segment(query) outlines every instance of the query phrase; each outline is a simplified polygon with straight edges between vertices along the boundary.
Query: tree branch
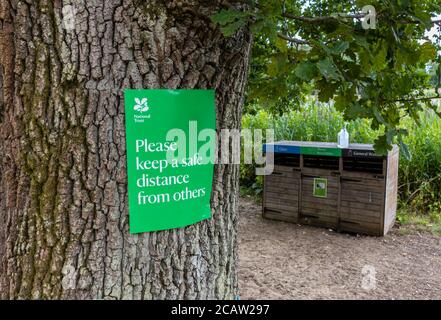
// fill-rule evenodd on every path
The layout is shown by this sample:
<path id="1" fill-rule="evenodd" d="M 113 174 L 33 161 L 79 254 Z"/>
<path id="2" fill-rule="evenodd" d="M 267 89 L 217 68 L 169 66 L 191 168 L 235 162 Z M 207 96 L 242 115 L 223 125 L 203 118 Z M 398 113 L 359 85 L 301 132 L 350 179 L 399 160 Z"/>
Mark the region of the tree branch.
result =
<path id="1" fill-rule="evenodd" d="M 422 22 L 415 20 L 401 20 L 403 21 L 399 21 L 399 23 L 404 24 L 419 24 Z M 436 19 L 438 20 L 433 20 L 431 21 L 433 25 L 434 24 L 441 25 L 441 19 Z"/>
<path id="2" fill-rule="evenodd" d="M 426 101 L 430 100 L 441 99 L 441 96 L 439 95 L 435 96 L 427 97 L 413 98 L 415 99 L 399 99 L 392 101 L 395 102 L 407 102 L 422 101 Z"/>
<path id="3" fill-rule="evenodd" d="M 283 34 L 279 33 L 278 32 L 278 37 L 282 39 L 286 40 L 293 43 L 305 45 L 309 45 L 309 42 L 305 40 L 296 38 L 289 37 Z"/>
<path id="4" fill-rule="evenodd" d="M 347 18 L 357 19 L 361 19 L 365 17 L 365 14 L 348 15 L 344 14 L 345 15 L 328 16 L 310 17 L 306 17 L 298 16 L 288 13 L 282 13 L 282 16 L 287 18 L 304 22 L 309 23 L 315 23 L 324 22 L 332 20 L 335 20 L 340 17 Z"/>
<path id="5" fill-rule="evenodd" d="M 359 20 L 364 18 L 367 15 L 363 13 L 357 14 L 337 14 L 334 16 L 327 16 L 309 17 L 297 16 L 293 14 L 289 13 L 282 13 L 282 17 L 284 17 L 295 20 L 307 23 L 317 23 L 330 21 L 335 20 L 339 19 L 337 18 L 357 19 Z M 422 22 L 415 20 L 403 20 L 398 23 L 405 24 L 419 24 Z M 430 21 L 433 23 L 431 24 L 436 24 L 441 25 L 441 19 L 437 19 Z"/>

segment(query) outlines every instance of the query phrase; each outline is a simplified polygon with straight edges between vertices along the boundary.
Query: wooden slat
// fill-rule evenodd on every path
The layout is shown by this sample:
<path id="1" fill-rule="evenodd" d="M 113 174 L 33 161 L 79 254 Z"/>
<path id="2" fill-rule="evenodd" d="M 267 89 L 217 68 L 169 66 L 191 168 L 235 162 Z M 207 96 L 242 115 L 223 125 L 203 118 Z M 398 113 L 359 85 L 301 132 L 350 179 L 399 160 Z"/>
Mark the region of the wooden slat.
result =
<path id="1" fill-rule="evenodd" d="M 304 201 L 301 205 L 301 208 L 308 208 L 324 210 L 337 210 L 338 206 L 337 205 L 318 203 L 312 202 L 308 202 Z"/>
<path id="2" fill-rule="evenodd" d="M 368 183 L 358 182 L 360 183 L 354 182 L 342 181 L 342 191 L 349 190 L 365 191 L 381 193 L 382 195 L 384 192 L 384 182 Z"/>
<path id="3" fill-rule="evenodd" d="M 313 208 L 303 207 L 302 205 L 301 209 L 301 213 L 303 214 L 312 215 L 319 217 L 337 217 L 338 215 L 337 207 L 331 209 Z"/>
<path id="4" fill-rule="evenodd" d="M 384 215 L 382 229 L 384 235 L 393 227 L 395 221 L 397 204 L 398 180 L 399 151 L 399 149 L 394 145 L 394 149 L 389 153 L 386 172 L 387 174 L 386 186 L 387 184 L 385 199 L 385 211 Z"/>
<path id="5" fill-rule="evenodd" d="M 273 214 L 276 214 L 284 216 L 288 216 L 292 217 L 294 216 L 298 216 L 298 212 L 296 211 L 292 211 L 291 209 L 293 208 L 286 208 L 283 206 L 277 206 L 279 207 L 273 206 L 265 206 L 264 208 L 264 212 L 269 212 Z"/>
<path id="6" fill-rule="evenodd" d="M 341 175 L 345 177 L 356 178 L 370 180 L 379 180 L 379 176 L 380 178 L 384 173 L 385 172 L 379 173 L 371 173 L 355 171 L 342 170 Z"/>
<path id="7" fill-rule="evenodd" d="M 298 194 L 298 188 L 284 185 L 268 184 L 269 185 L 265 185 L 265 190 L 266 192 L 279 193 L 285 194 L 296 195 Z"/>
<path id="8" fill-rule="evenodd" d="M 331 198 L 323 198 L 310 196 L 303 194 L 302 193 L 302 197 L 301 202 L 302 204 L 307 202 L 320 204 L 324 204 L 337 206 L 338 205 L 338 201 L 337 197 Z"/>
<path id="9" fill-rule="evenodd" d="M 344 231 L 351 232 L 366 234 L 378 236 L 382 234 L 381 230 L 380 225 L 379 223 L 373 223 L 365 222 L 351 221 L 341 220 L 339 226 L 340 230 Z"/>
<path id="10" fill-rule="evenodd" d="M 340 216 L 340 219 L 345 220 L 351 220 L 358 223 L 365 223 L 363 222 L 369 223 L 380 224 L 380 219 L 376 217 L 365 216 L 348 214 L 343 212 L 342 212 Z"/>
<path id="11" fill-rule="evenodd" d="M 266 201 L 265 206 L 265 208 L 274 210 L 278 210 L 292 213 L 293 214 L 297 214 L 298 212 L 298 204 L 286 204 L 269 201 Z"/>
<path id="12" fill-rule="evenodd" d="M 300 170 L 296 170 L 295 171 L 296 167 L 284 166 L 278 165 L 274 165 L 274 171 L 278 171 L 292 173 L 298 173 L 299 171 Z"/>
<path id="13" fill-rule="evenodd" d="M 375 192 L 371 192 L 367 191 L 367 192 L 355 190 L 350 190 L 344 189 L 346 190 L 342 190 L 342 200 L 345 201 L 352 201 L 356 202 L 380 204 L 383 200 L 384 198 L 384 194 L 379 193 Z"/>
<path id="14" fill-rule="evenodd" d="M 268 179 L 272 180 L 277 179 L 294 180 L 298 180 L 299 178 L 298 179 L 299 174 L 291 172 L 278 171 L 274 171 L 272 174 L 264 176 L 264 179 Z"/>
<path id="15" fill-rule="evenodd" d="M 287 186 L 296 185 L 296 187 L 299 183 L 299 179 L 297 178 L 282 177 L 274 176 L 270 176 L 266 178 L 265 177 L 265 181 L 271 184 L 283 184 Z"/>
<path id="16" fill-rule="evenodd" d="M 288 172 L 287 172 L 278 171 L 274 172 L 270 175 L 265 176 L 265 179 L 269 179 L 272 180 L 276 179 L 289 180 L 297 180 L 299 179 L 299 175 L 298 173 Z"/>
<path id="17" fill-rule="evenodd" d="M 291 201 L 291 202 L 286 201 L 282 202 L 278 200 L 274 199 L 266 199 L 265 203 L 265 207 L 272 208 L 277 208 L 289 211 L 297 212 L 298 210 L 298 202 Z"/>
<path id="18" fill-rule="evenodd" d="M 374 211 L 380 211 L 380 213 L 383 209 L 383 206 L 379 203 L 363 203 L 356 201 L 346 201 L 342 200 L 341 203 L 342 206 L 347 207 L 359 209 L 364 209 Z"/>
<path id="19" fill-rule="evenodd" d="M 269 182 L 265 183 L 265 187 L 266 187 L 277 192 L 281 191 L 285 191 L 287 190 L 291 192 L 289 193 L 292 193 L 299 190 L 299 188 L 298 184 L 293 182 L 292 184 L 280 183 L 279 183 L 268 181 Z"/>
<path id="20" fill-rule="evenodd" d="M 384 187 L 385 183 L 385 177 L 381 178 L 373 178 L 371 179 L 356 177 L 341 176 L 340 179 L 341 183 L 359 184 L 372 186 L 383 187 Z"/>
<path id="21" fill-rule="evenodd" d="M 264 179 L 267 180 L 275 180 L 280 179 L 290 181 L 295 180 L 293 181 L 298 181 L 300 177 L 300 174 L 297 172 L 290 172 L 276 171 L 272 173 L 272 174 L 264 176 Z"/>
<path id="22" fill-rule="evenodd" d="M 308 175 L 313 175 L 318 177 L 329 178 L 338 178 L 339 174 L 339 170 L 338 168 L 334 170 L 324 169 L 311 168 L 303 167 L 302 169 L 302 173 Z"/>
<path id="23" fill-rule="evenodd" d="M 297 216 L 291 216 L 281 215 L 276 213 L 270 212 L 264 212 L 263 215 L 264 218 L 268 219 L 281 221 L 294 223 L 298 222 L 298 220 Z"/>
<path id="24" fill-rule="evenodd" d="M 277 217 L 278 220 L 287 221 L 297 220 L 298 216 L 297 212 L 288 211 L 278 208 L 272 208 L 264 207 L 263 213 L 263 217 L 267 219 L 268 216 Z"/>
<path id="25" fill-rule="evenodd" d="M 266 179 L 264 185 L 273 188 L 278 188 L 276 187 L 283 188 L 290 188 L 296 190 L 299 188 L 299 183 L 298 179 L 297 181 L 294 180 L 289 183 L 284 181 L 276 180 L 270 180 Z"/>
<path id="26" fill-rule="evenodd" d="M 298 219 L 299 223 L 314 226 L 330 228 L 336 229 L 338 225 L 338 221 L 337 217 L 333 217 L 323 216 L 313 217 L 309 216 L 299 215 Z"/>
<path id="27" fill-rule="evenodd" d="M 286 178 L 295 178 L 295 174 L 292 172 L 278 171 L 274 170 L 271 174 L 265 176 L 265 178 L 285 177 Z"/>
<path id="28" fill-rule="evenodd" d="M 351 208 L 342 207 L 341 210 L 340 215 L 341 219 L 345 220 L 362 221 L 376 223 L 380 224 L 379 223 L 381 222 L 382 212 L 376 212 L 370 211 Z"/>
<path id="29" fill-rule="evenodd" d="M 353 157 L 343 157 L 343 169 L 345 173 L 347 172 L 350 174 L 352 171 L 355 175 L 362 176 L 366 176 L 378 174 L 383 174 L 384 172 L 383 163 L 384 165 L 384 159 L 380 157 L 375 158 Z"/>
<path id="30" fill-rule="evenodd" d="M 350 207 L 342 206 L 341 208 L 343 212 L 344 212 L 357 215 L 365 215 L 379 218 L 380 217 L 382 212 L 380 211 L 371 210 L 367 209 L 352 208 Z"/>
<path id="31" fill-rule="evenodd" d="M 271 198 L 267 198 L 266 200 L 265 198 L 265 206 L 268 207 L 278 207 L 287 210 L 293 211 L 297 211 L 299 207 L 299 203 L 296 201 L 282 201 L 278 199 Z"/>
<path id="32" fill-rule="evenodd" d="M 299 198 L 297 194 L 278 193 L 267 191 L 267 198 L 270 199 L 274 199 L 280 201 L 286 201 L 291 202 L 293 201 L 298 202 Z"/>
<path id="33" fill-rule="evenodd" d="M 286 186 L 297 185 L 299 184 L 299 178 L 294 178 L 282 177 L 272 176 L 264 179 L 264 181 L 270 184 L 274 184 L 279 185 L 277 184 L 282 184 Z"/>

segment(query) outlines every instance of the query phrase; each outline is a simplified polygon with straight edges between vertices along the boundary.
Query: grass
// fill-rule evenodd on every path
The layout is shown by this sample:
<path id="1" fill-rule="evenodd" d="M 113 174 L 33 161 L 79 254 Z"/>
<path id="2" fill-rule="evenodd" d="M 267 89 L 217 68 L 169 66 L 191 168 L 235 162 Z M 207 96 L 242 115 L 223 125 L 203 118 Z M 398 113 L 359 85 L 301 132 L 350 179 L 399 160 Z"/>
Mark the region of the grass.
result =
<path id="1" fill-rule="evenodd" d="M 256 203 L 261 203 L 262 200 L 261 193 L 256 193 L 255 190 L 249 187 L 241 186 L 240 189 L 240 196 L 246 198 L 251 199 Z"/>
<path id="2" fill-rule="evenodd" d="M 429 232 L 437 236 L 441 236 L 441 214 L 435 214 L 435 213 L 424 215 L 420 214 L 416 214 L 410 211 L 409 207 L 401 206 L 397 213 L 397 221 L 401 224 L 400 233 L 403 234 L 407 234 L 414 230 Z"/>

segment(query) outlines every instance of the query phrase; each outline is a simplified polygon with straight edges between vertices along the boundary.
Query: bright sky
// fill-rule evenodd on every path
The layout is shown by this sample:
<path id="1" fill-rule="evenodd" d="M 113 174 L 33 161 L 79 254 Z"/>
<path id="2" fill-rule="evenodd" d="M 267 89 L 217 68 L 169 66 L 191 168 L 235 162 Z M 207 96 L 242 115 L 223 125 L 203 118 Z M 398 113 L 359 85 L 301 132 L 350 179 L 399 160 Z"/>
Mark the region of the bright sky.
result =
<path id="1" fill-rule="evenodd" d="M 439 33 L 439 28 L 441 27 L 434 26 L 430 31 L 426 33 L 427 36 L 431 38 L 433 38 L 434 35 Z M 441 15 L 440 15 L 435 18 L 436 20 L 441 19 Z"/>

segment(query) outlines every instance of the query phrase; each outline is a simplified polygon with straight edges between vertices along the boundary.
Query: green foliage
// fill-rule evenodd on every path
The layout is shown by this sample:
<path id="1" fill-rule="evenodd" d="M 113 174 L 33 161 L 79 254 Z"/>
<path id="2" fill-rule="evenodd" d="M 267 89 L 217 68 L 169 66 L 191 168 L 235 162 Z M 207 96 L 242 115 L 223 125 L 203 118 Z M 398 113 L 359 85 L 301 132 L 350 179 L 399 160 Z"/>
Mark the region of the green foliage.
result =
<path id="1" fill-rule="evenodd" d="M 404 157 L 400 158 L 399 176 L 400 189 L 399 189 L 401 197 L 404 203 L 419 211 L 441 212 L 441 202 L 440 198 L 441 190 L 441 121 L 431 112 L 427 111 L 420 114 L 419 126 L 409 119 L 403 120 L 411 133 L 404 139 L 409 148 L 409 152 L 413 155 L 410 161 Z"/>
<path id="2" fill-rule="evenodd" d="M 314 63 L 310 63 L 310 62 L 305 61 L 299 63 L 294 70 L 295 76 L 303 80 L 308 81 L 313 80 L 316 75 L 317 71 L 317 67 Z"/>
<path id="3" fill-rule="evenodd" d="M 247 101 L 270 107 L 285 106 L 287 100 L 298 108 L 303 96 L 315 90 L 321 102 L 334 101 L 336 107 L 348 122 L 358 118 L 369 118 L 372 129 L 385 128 L 383 135 L 374 140 L 377 152 L 383 153 L 390 149 L 391 143 L 397 139 L 404 156 L 411 157 L 405 142 L 408 132 L 402 130 L 402 118 L 410 118 L 417 122 L 419 111 L 431 106 L 430 98 L 426 96 L 426 90 L 441 86 L 441 71 L 433 75 L 426 71 L 427 64 L 440 60 L 437 53 L 440 48 L 439 41 L 426 39 L 425 32 L 433 27 L 431 19 L 441 13 L 440 1 L 424 0 L 386 1 L 382 0 L 362 1 L 339 1 L 335 0 L 307 1 L 266 0 L 262 1 L 250 1 L 251 6 L 246 12 L 233 9 L 223 10 L 213 17 L 213 21 L 219 24 L 226 35 L 233 35 L 238 29 L 247 24 L 255 35 Z M 376 29 L 363 29 L 360 13 L 365 4 L 373 5 L 377 11 Z"/>
<path id="4" fill-rule="evenodd" d="M 339 112 L 337 112 L 333 106 L 315 101 L 309 101 L 304 107 L 298 110 L 291 110 L 279 116 L 275 116 L 264 109 L 260 109 L 255 115 L 251 115 L 247 114 L 243 116 L 242 123 L 243 128 L 256 129 L 260 129 L 273 128 L 275 132 L 275 140 L 317 141 L 336 141 L 338 133 L 345 124 L 344 116 Z M 351 142 L 366 143 L 370 143 L 382 133 L 382 130 L 375 131 L 371 127 L 370 120 L 360 118 L 348 122 L 347 128 L 351 138 Z"/>
<path id="5" fill-rule="evenodd" d="M 400 231 L 406 234 L 409 228 L 415 229 L 423 231 L 428 231 L 441 237 L 441 214 L 434 213 L 423 215 L 415 213 L 411 208 L 406 206 L 402 206 L 397 213 L 397 220 L 400 225 Z"/>
<path id="6" fill-rule="evenodd" d="M 222 10 L 216 14 L 212 16 L 212 21 L 220 25 L 222 31 L 225 36 L 229 36 L 233 35 L 236 31 L 246 25 L 248 21 L 247 21 L 250 16 L 250 13 L 232 9 L 230 10 Z"/>
<path id="7" fill-rule="evenodd" d="M 340 74 L 338 69 L 337 68 L 334 64 L 331 58 L 326 58 L 316 63 L 318 68 L 320 72 L 326 80 L 340 80 L 342 76 Z M 332 98 L 332 96 L 329 97 Z M 328 100 L 330 99 L 325 99 Z"/>
<path id="8" fill-rule="evenodd" d="M 409 134 L 403 138 L 405 144 L 413 158 L 408 158 L 401 152 L 399 168 L 399 193 L 401 206 L 410 208 L 414 212 L 436 214 L 441 214 L 441 119 L 435 115 L 432 109 L 419 113 L 419 126 L 409 116 L 402 120 L 402 125 L 408 128 Z M 263 109 L 255 110 L 255 114 L 246 114 L 242 120 L 242 128 L 255 129 L 266 129 L 273 128 L 275 132 L 275 140 L 322 141 L 336 141 L 338 134 L 345 122 L 344 115 L 336 110 L 334 106 L 317 102 L 310 102 L 298 110 L 291 110 L 279 116 L 275 116 Z M 381 126 L 376 130 L 372 129 L 372 120 L 357 118 L 346 123 L 351 143 L 372 143 L 379 137 L 387 137 L 385 126 Z M 255 166 L 242 164 L 241 169 L 241 185 L 260 191 L 262 185 L 261 177 L 255 177 Z"/>

